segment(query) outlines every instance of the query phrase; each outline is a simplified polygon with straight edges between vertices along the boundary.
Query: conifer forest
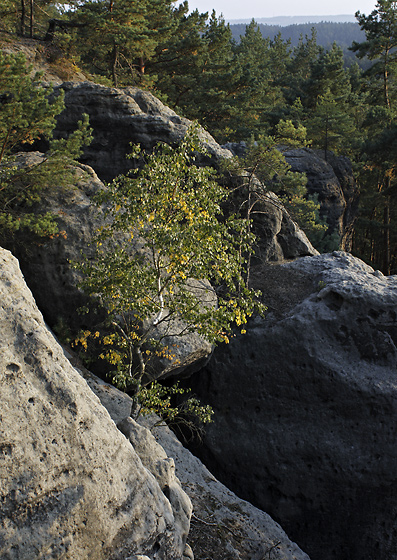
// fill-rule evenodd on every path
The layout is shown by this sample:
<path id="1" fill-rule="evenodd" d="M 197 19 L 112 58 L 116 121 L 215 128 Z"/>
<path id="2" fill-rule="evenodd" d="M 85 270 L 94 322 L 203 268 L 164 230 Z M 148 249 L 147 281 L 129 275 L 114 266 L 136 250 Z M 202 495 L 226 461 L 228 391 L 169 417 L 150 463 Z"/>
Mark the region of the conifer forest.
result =
<path id="1" fill-rule="evenodd" d="M 362 39 L 351 41 L 348 60 L 340 43 L 336 40 L 327 47 L 318 45 L 315 26 L 293 44 L 279 33 L 265 38 L 255 20 L 241 28 L 239 39 L 221 15 L 190 11 L 187 1 L 177 6 L 170 0 L 57 0 L 2 0 L 0 8 L 1 42 L 20 36 L 42 41 L 53 46 L 60 64 L 77 66 L 88 78 L 113 87 L 135 86 L 149 90 L 181 115 L 198 122 L 220 143 L 236 142 L 285 144 L 322 150 L 326 159 L 329 152 L 350 157 L 360 192 L 360 204 L 354 232 L 352 253 L 387 275 L 397 272 L 397 1 L 378 0 L 371 13 L 355 13 Z M 0 158 L 8 149 L 10 115 L 1 110 L 7 77 L 7 60 L 3 57 L 0 61 Z"/>

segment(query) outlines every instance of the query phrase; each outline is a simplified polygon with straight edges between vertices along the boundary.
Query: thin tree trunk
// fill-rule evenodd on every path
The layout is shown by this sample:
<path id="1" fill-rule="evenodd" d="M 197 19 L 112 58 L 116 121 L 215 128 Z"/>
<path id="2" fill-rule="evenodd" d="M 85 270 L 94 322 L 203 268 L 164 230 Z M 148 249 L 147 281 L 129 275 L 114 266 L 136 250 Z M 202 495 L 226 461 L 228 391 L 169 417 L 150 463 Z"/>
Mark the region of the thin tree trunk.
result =
<path id="1" fill-rule="evenodd" d="M 385 53 L 384 68 L 383 76 L 384 82 L 384 99 L 386 107 L 389 109 L 391 108 L 390 100 L 389 95 L 388 71 L 388 56 L 389 52 L 387 49 Z"/>
<path id="2" fill-rule="evenodd" d="M 386 195 L 384 204 L 383 223 L 384 228 L 383 229 L 383 273 L 386 275 L 390 275 L 391 265 L 391 260 L 390 237 L 390 195 Z M 390 180 L 388 177 L 387 182 L 389 187 Z"/>
<path id="3" fill-rule="evenodd" d="M 115 43 L 113 47 L 112 64 L 112 75 L 114 86 L 117 87 L 118 85 L 117 73 L 118 53 L 118 48 L 116 44 Z"/>
<path id="4" fill-rule="evenodd" d="M 33 34 L 34 18 L 34 0 L 30 0 L 30 19 L 29 30 L 29 34 L 30 38 L 33 38 Z"/>
<path id="5" fill-rule="evenodd" d="M 324 158 L 327 163 L 328 147 L 328 118 L 326 118 L 325 131 L 325 139 L 324 154 Z"/>
<path id="6" fill-rule="evenodd" d="M 25 0 L 21 0 L 21 8 L 20 27 L 20 32 L 21 36 L 24 36 L 25 30 L 25 23 L 26 11 Z"/>

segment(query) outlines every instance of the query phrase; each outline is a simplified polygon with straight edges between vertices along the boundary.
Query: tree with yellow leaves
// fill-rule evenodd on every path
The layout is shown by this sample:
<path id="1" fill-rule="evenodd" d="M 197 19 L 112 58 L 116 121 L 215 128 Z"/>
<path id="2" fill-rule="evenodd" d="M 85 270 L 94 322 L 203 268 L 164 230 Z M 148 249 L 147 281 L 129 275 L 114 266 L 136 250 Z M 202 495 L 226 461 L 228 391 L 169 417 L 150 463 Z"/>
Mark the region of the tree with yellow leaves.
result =
<path id="1" fill-rule="evenodd" d="M 254 311 L 264 312 L 265 307 L 259 300 L 259 294 L 247 288 L 244 279 L 246 264 L 243 255 L 248 254 L 254 238 L 247 228 L 245 219 L 234 216 L 224 217 L 221 206 L 228 196 L 228 191 L 216 182 L 213 169 L 198 166 L 196 158 L 203 150 L 199 142 L 197 128 L 192 127 L 177 148 L 159 144 L 151 154 L 142 153 L 137 146 L 132 154 L 137 163 L 137 169 L 115 180 L 99 195 L 99 201 L 105 209 L 107 225 L 98 233 L 96 240 L 96 256 L 94 261 L 87 261 L 83 266 L 85 277 L 82 285 L 86 292 L 97 297 L 108 310 L 109 322 L 113 329 L 102 341 L 105 348 L 103 355 L 114 367 L 114 376 L 117 383 L 134 391 L 138 402 L 145 386 L 153 380 L 151 366 L 154 356 L 160 356 L 172 360 L 172 349 L 166 345 L 165 339 L 195 332 L 211 343 L 228 342 L 228 337 L 236 325 L 241 331 Z"/>

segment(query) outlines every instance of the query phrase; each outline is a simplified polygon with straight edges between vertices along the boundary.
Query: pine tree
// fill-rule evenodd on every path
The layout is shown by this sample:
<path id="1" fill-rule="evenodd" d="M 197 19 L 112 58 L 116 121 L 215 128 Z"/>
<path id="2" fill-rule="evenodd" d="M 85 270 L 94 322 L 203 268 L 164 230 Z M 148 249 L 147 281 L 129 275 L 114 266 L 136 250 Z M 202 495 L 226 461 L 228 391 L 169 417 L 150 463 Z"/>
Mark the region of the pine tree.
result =
<path id="1" fill-rule="evenodd" d="M 344 64 L 344 58 L 342 49 L 334 42 L 330 50 L 322 51 L 317 60 L 313 62 L 309 79 L 307 83 L 306 92 L 306 106 L 311 107 L 315 106 L 319 97 L 324 95 L 328 90 L 334 96 L 340 100 L 346 100 L 350 93 L 350 82 L 348 73 L 345 69 Z"/>
<path id="2" fill-rule="evenodd" d="M 395 181 L 397 152 L 395 148 L 396 142 L 396 98 L 395 89 L 397 73 L 397 2 L 389 0 L 378 0 L 375 9 L 367 16 L 357 11 L 356 16 L 361 27 L 366 32 L 366 41 L 359 43 L 353 43 L 352 49 L 359 58 L 368 57 L 374 64 L 364 73 L 370 106 L 362 123 L 367 138 L 363 145 L 360 161 L 360 181 L 362 188 L 362 199 L 360 220 L 357 225 L 354 246 L 358 254 L 387 274 L 395 270 L 396 233 L 394 225 L 396 218 L 397 193 Z"/>
<path id="3" fill-rule="evenodd" d="M 50 141 L 50 149 L 41 163 L 28 169 L 19 169 L 16 163 L 14 152 L 28 147 L 38 138 L 51 139 L 57 116 L 64 106 L 62 93 L 50 103 L 52 90 L 39 85 L 40 75 L 30 76 L 31 68 L 27 67 L 25 58 L 22 54 L 14 55 L 7 55 L 0 51 L 0 146 L 0 236 L 3 243 L 12 236 L 14 231 L 23 230 L 42 236 L 53 234 L 57 231 L 56 220 L 52 216 L 35 213 L 32 208 L 33 204 L 38 201 L 46 188 L 54 184 L 63 184 L 68 178 L 68 163 L 81 155 L 82 146 L 90 141 L 87 119 L 79 125 L 79 129 L 67 139 Z"/>
<path id="4" fill-rule="evenodd" d="M 343 99 L 337 98 L 328 88 L 324 94 L 319 96 L 314 110 L 305 122 L 308 130 L 308 136 L 313 141 L 313 146 L 323 149 L 324 153 L 324 158 L 327 162 L 327 157 L 329 150 L 339 151 L 344 148 L 344 153 L 346 153 L 350 137 L 354 136 L 355 130 L 353 119 L 349 114 L 349 109 Z"/>
<path id="5" fill-rule="evenodd" d="M 144 76 L 147 62 L 154 54 L 156 46 L 170 31 L 169 21 L 171 12 L 171 0 L 144 0 L 138 3 L 133 3 L 128 0 L 101 0 L 85 2 L 75 16 L 85 25 L 79 30 L 82 60 L 89 65 L 92 71 L 106 76 L 111 79 L 116 88 L 119 82 L 130 83 L 139 83 Z"/>
<path id="6" fill-rule="evenodd" d="M 394 91 L 396 82 L 397 62 L 397 2 L 393 0 L 378 0 L 376 7 L 368 16 L 358 11 L 356 17 L 361 28 L 365 31 L 366 37 L 366 41 L 360 43 L 354 42 L 351 48 L 359 58 L 367 57 L 369 60 L 374 61 L 371 67 L 367 70 L 366 74 L 370 79 L 370 83 L 374 86 L 373 91 L 373 98 L 379 104 L 383 104 L 389 109 L 391 109 L 396 98 Z"/>

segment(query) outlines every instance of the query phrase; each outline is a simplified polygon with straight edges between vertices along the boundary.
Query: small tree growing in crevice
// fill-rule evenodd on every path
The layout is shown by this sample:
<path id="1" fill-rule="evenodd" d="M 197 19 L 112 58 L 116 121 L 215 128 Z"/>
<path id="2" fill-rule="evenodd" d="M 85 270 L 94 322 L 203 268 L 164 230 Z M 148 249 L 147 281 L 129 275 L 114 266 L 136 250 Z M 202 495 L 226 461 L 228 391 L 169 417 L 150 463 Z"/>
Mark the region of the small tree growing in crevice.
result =
<path id="1" fill-rule="evenodd" d="M 300 125 L 296 126 L 290 121 L 281 120 L 276 127 L 276 136 L 264 136 L 248 142 L 246 152 L 243 157 L 237 157 L 224 161 L 223 171 L 230 176 L 237 178 L 237 185 L 234 189 L 236 196 L 238 213 L 245 217 L 245 223 L 249 233 L 255 229 L 255 219 L 260 215 L 269 213 L 268 206 L 273 206 L 282 211 L 287 210 L 291 216 L 306 233 L 312 242 L 319 242 L 328 227 L 321 221 L 319 214 L 320 205 L 316 199 L 307 196 L 307 178 L 305 174 L 292 172 L 290 166 L 287 162 L 283 153 L 289 148 L 304 146 L 306 141 L 306 129 Z M 248 264 L 247 269 L 246 280 L 248 287 L 251 256 L 253 252 L 252 246 L 246 256 Z"/>
<path id="2" fill-rule="evenodd" d="M 246 220 L 235 216 L 224 217 L 220 205 L 228 197 L 228 191 L 217 183 L 212 168 L 195 166 L 197 154 L 203 151 L 198 138 L 197 128 L 193 127 L 189 130 L 179 146 L 174 149 L 167 145 L 158 145 L 151 154 L 144 154 L 137 146 L 132 153 L 144 166 L 114 180 L 98 197 L 98 201 L 105 209 L 105 225 L 95 238 L 96 254 L 93 260 L 86 259 L 81 267 L 84 274 L 83 289 L 92 296 L 96 296 L 108 312 L 108 333 L 100 337 L 105 349 L 101 356 L 113 365 L 113 378 L 117 385 L 132 390 L 136 406 L 143 406 L 148 402 L 147 386 L 156 378 L 151 366 L 155 357 L 165 358 L 177 366 L 170 337 L 177 340 L 190 333 L 196 333 L 212 344 L 226 342 L 236 324 L 244 333 L 244 326 L 254 311 L 264 312 L 265 308 L 258 298 L 260 294 L 248 289 L 245 282 L 246 262 L 242 255 L 248 253 L 254 240 L 246 225 Z"/>

